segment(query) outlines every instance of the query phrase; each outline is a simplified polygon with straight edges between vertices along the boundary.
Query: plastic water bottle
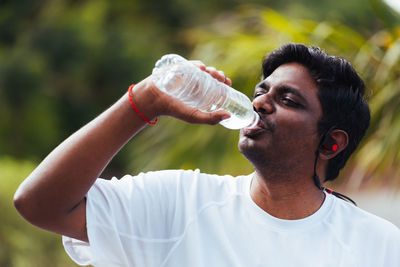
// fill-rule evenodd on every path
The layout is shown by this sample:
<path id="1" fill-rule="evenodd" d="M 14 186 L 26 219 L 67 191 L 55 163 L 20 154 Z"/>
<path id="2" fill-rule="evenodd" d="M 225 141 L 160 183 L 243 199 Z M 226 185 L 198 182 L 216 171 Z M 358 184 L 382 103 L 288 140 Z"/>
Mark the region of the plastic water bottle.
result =
<path id="1" fill-rule="evenodd" d="M 169 54 L 164 56 L 159 60 L 156 63 L 152 73 L 152 79 L 158 89 L 178 99 L 184 103 L 205 112 L 213 112 L 219 110 L 224 110 L 229 112 L 231 117 L 219 123 L 229 129 L 251 128 L 257 124 L 259 120 L 259 116 L 253 109 L 253 105 L 247 96 L 240 92 L 219 81 L 206 72 L 201 70 L 190 62 L 178 55 L 174 54 Z"/>

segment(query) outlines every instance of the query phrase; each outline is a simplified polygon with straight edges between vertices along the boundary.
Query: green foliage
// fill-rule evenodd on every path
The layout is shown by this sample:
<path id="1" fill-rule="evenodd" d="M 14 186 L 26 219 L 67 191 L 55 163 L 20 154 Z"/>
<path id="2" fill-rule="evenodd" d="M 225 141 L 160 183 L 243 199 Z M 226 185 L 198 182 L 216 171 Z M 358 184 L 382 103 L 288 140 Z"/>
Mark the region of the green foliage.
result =
<path id="1" fill-rule="evenodd" d="M 232 78 L 234 87 L 251 96 L 255 85 L 260 78 L 261 59 L 269 51 L 276 48 L 282 44 L 291 41 L 319 45 L 333 53 L 348 56 L 354 53 L 346 53 L 346 51 L 356 51 L 365 41 L 359 34 L 340 24 L 336 23 L 290 20 L 271 9 L 247 6 L 241 6 L 234 12 L 227 13 L 214 20 L 211 26 L 198 28 L 186 32 L 186 38 L 194 43 L 192 58 L 201 59 L 207 64 L 224 70 L 227 75 Z M 228 173 L 237 175 L 251 172 L 251 166 L 240 154 L 237 149 L 237 140 L 238 132 L 225 129 L 220 126 L 213 127 L 207 126 L 194 126 L 163 118 L 159 129 L 154 127 L 137 137 L 130 147 L 132 161 L 129 166 L 133 170 L 137 169 L 143 170 L 141 166 L 145 166 L 145 170 L 160 168 L 199 168 L 205 172 Z M 146 157 L 146 154 L 158 156 Z M 136 144 L 147 144 L 140 146 Z"/>
<path id="2" fill-rule="evenodd" d="M 148 170 L 177 168 L 190 169 L 198 168 L 205 172 L 221 174 L 231 173 L 236 174 L 248 174 L 251 170 L 251 166 L 238 151 L 237 147 L 238 137 L 238 132 L 229 130 L 221 126 L 191 125 L 169 118 L 162 118 L 157 127 L 150 127 L 144 132 L 135 137 L 135 141 L 128 145 L 129 157 L 133 159 L 128 163 L 131 173 L 135 173 Z"/>
<path id="3" fill-rule="evenodd" d="M 372 122 L 367 138 L 353 159 L 349 177 L 356 185 L 373 174 L 377 177 L 374 182 L 400 181 L 399 163 L 400 111 L 399 72 L 400 42 L 399 17 L 378 0 L 296 0 L 251 0 L 204 0 L 200 1 L 188 0 L 113 0 L 39 0 L 35 1 L 18 0 L 14 1 L 0 1 L 0 155 L 12 155 L 0 158 L 0 209 L 4 211 L 0 224 L 0 266 L 68 266 L 71 262 L 61 248 L 60 238 L 31 226 L 20 217 L 12 206 L 12 196 L 17 187 L 34 167 L 32 162 L 41 160 L 56 145 L 111 104 L 123 93 L 132 82 L 137 82 L 150 74 L 154 63 L 162 54 L 173 52 L 202 61 L 225 71 L 233 80 L 234 87 L 250 96 L 261 75 L 260 62 L 265 54 L 286 42 L 300 42 L 321 47 L 330 53 L 348 58 L 367 82 L 371 97 Z M 200 168 L 203 172 L 239 174 L 247 174 L 253 169 L 237 150 L 238 132 L 225 129 L 221 126 L 190 125 L 168 118 L 161 118 L 158 127 L 148 127 L 117 155 L 104 175 L 120 176 L 126 173 L 168 168 Z"/>
<path id="4" fill-rule="evenodd" d="M 155 60 L 168 46 L 162 26 L 147 21 L 142 17 L 129 16 L 128 11 L 113 5 L 110 1 L 43 1 L 39 3 L 26 2 L 23 6 L 20 1 L 8 3 L 0 11 L 0 36 L 4 37 L 0 43 L 0 102 L 1 110 L 0 119 L 1 153 L 27 158 L 36 159 L 43 158 L 54 145 L 85 123 L 119 97 L 132 81 L 138 81 L 148 75 Z M 12 20 L 18 28 L 11 32 L 8 27 Z M 22 8 L 23 13 L 17 13 L 18 8 Z"/>
<path id="5" fill-rule="evenodd" d="M 27 223 L 17 212 L 12 203 L 13 196 L 18 186 L 23 180 L 34 168 L 34 164 L 28 161 L 17 161 L 9 157 L 0 157 L 0 179 L 1 183 L 0 192 L 0 209 L 2 213 L 0 224 L 0 266 L 14 267 L 59 266 L 72 266 L 70 261 L 63 250 L 60 236 L 55 235 L 39 229 Z"/>
<path id="6" fill-rule="evenodd" d="M 250 95 L 261 74 L 260 63 L 263 56 L 269 51 L 287 42 L 299 42 L 322 47 L 329 53 L 342 56 L 350 60 L 365 80 L 371 96 L 370 102 L 372 114 L 371 127 L 363 144 L 355 155 L 350 165 L 352 172 L 348 176 L 353 183 L 361 183 L 365 179 L 374 176 L 373 182 L 381 181 L 395 183 L 400 183 L 399 163 L 400 111 L 399 69 L 400 53 L 399 28 L 391 32 L 385 31 L 379 32 L 370 39 L 366 39 L 356 32 L 340 23 L 290 19 L 269 8 L 254 7 L 246 5 L 237 8 L 236 12 L 228 12 L 220 16 L 209 26 L 196 28 L 186 32 L 187 38 L 194 43 L 192 58 L 202 59 L 206 64 L 222 69 L 232 78 L 234 87 Z M 152 140 L 158 140 L 157 150 L 161 159 L 148 161 L 146 166 L 154 168 L 158 166 L 167 167 L 197 166 L 203 169 L 225 173 L 240 174 L 251 169 L 246 161 L 237 154 L 235 134 L 229 131 L 218 128 L 212 131 L 206 127 L 195 127 L 168 120 L 170 131 L 162 132 L 151 129 L 146 137 L 139 137 L 140 142 L 146 142 L 145 139 L 150 136 Z M 213 155 L 214 151 L 217 155 L 211 164 L 204 160 L 204 154 Z M 136 159 L 146 152 L 139 148 L 134 150 L 132 157 Z M 201 143 L 204 149 L 197 153 L 198 140 L 197 136 L 201 136 Z M 175 137 L 171 138 L 170 132 L 179 132 L 179 143 Z M 198 160 L 194 165 L 192 156 L 198 154 Z M 228 157 L 231 161 L 225 162 Z"/>
<path id="7" fill-rule="evenodd" d="M 203 1 L 199 2 L 176 0 L 167 2 L 158 0 L 144 1 L 125 1 L 87 0 L 27 1 L 5 1 L 0 8 L 0 153 L 33 160 L 40 160 L 59 142 L 103 110 L 122 94 L 130 83 L 139 81 L 149 74 L 156 59 L 169 51 L 187 55 L 191 50 L 191 58 L 198 58 L 225 71 L 234 81 L 235 87 L 250 95 L 253 87 L 260 75 L 260 60 L 265 53 L 288 41 L 300 42 L 321 46 L 330 53 L 339 54 L 350 59 L 356 56 L 357 51 L 372 49 L 374 55 L 370 58 L 378 62 L 385 49 L 374 46 L 367 48 L 366 41 L 353 27 L 367 34 L 384 25 L 393 25 L 397 18 L 378 1 L 320 1 L 300 0 L 295 3 L 288 0 L 276 1 Z M 130 145 L 113 162 L 109 171 L 120 174 L 129 170 L 136 172 L 144 169 L 161 168 L 197 167 L 213 172 L 222 172 L 230 170 L 229 166 L 241 166 L 233 173 L 248 172 L 251 168 L 237 153 L 236 144 L 238 134 L 219 127 L 185 125 L 168 119 L 164 123 L 172 126 L 161 132 L 150 130 L 142 135 L 143 143 L 149 137 L 159 142 L 157 150 L 162 156 L 159 160 L 151 156 L 143 156 L 143 152 L 149 151 L 147 145 Z M 209 144 L 199 147 L 191 143 L 197 135 L 207 138 L 199 143 Z M 211 21 L 211 25 L 198 28 L 185 26 L 200 22 Z M 262 6 L 266 4 L 282 10 L 278 12 Z M 252 2 L 261 6 L 238 5 Z M 180 136 L 179 141 L 171 138 L 175 133 Z M 216 156 L 212 145 L 216 139 Z M 310 19 L 302 20 L 295 18 L 304 17 Z M 144 159 L 135 159 L 138 154 Z M 207 153 L 211 157 L 201 157 Z M 374 71 L 366 68 L 365 72 Z"/>
<path id="8" fill-rule="evenodd" d="M 400 157 L 400 87 L 400 28 L 396 28 L 392 31 L 381 31 L 372 36 L 361 48 L 355 59 L 355 63 L 360 67 L 360 71 L 366 74 L 366 79 L 367 83 L 372 90 L 370 102 L 370 107 L 372 111 L 371 125 L 368 138 L 358 152 L 354 160 L 358 165 L 354 170 L 350 179 L 355 183 L 361 183 L 363 178 L 370 176 L 372 174 L 380 174 L 372 180 L 381 184 L 393 183 L 400 184 L 400 171 L 399 167 Z"/>

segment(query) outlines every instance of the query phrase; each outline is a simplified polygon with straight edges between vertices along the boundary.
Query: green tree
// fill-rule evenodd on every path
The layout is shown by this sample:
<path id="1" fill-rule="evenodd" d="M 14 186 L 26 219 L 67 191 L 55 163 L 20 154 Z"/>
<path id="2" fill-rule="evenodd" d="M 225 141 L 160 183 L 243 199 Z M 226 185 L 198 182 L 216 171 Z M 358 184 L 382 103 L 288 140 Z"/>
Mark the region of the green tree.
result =
<path id="1" fill-rule="evenodd" d="M 83 0 L 35 0 L 0 1 L 0 155 L 13 155 L 0 157 L 0 207 L 3 213 L 0 223 L 0 266 L 67 266 L 72 264 L 62 249 L 59 236 L 32 227 L 18 215 L 12 205 L 12 196 L 19 184 L 42 158 L 57 144 L 116 100 L 132 82 L 137 82 L 149 74 L 155 61 L 163 54 L 174 52 L 193 59 L 198 59 L 225 71 L 233 80 L 235 87 L 250 96 L 261 75 L 260 65 L 262 57 L 269 51 L 286 42 L 300 42 L 321 47 L 330 53 L 340 55 L 350 59 L 366 81 L 371 95 L 372 122 L 368 135 L 343 176 L 357 187 L 366 179 L 383 184 L 395 181 L 399 186 L 399 141 L 400 129 L 399 106 L 399 16 L 390 11 L 378 0 L 340 0 L 336 1 L 322 0 L 275 1 L 271 0 L 170 1 L 154 0 Z M 190 125 L 163 117 L 157 127 L 148 127 L 115 158 L 105 176 L 166 168 L 199 168 L 204 172 L 240 174 L 247 174 L 253 169 L 237 150 L 238 132 L 225 129 L 221 126 Z"/>
<path id="2" fill-rule="evenodd" d="M 27 161 L 18 161 L 9 157 L 0 157 L 0 179 L 1 183 L 0 192 L 0 208 L 2 212 L 0 223 L 0 266 L 9 267 L 32 267 L 41 266 L 45 267 L 56 266 L 60 267 L 73 266 L 71 261 L 63 250 L 61 242 L 61 237 L 37 228 L 27 223 L 17 212 L 12 203 L 13 195 L 17 187 L 23 180 L 33 169 L 35 165 L 31 162 Z"/>
<path id="3" fill-rule="evenodd" d="M 368 138 L 358 152 L 354 160 L 357 164 L 351 174 L 350 179 L 352 186 L 356 188 L 360 186 L 364 179 L 372 180 L 376 184 L 382 185 L 395 183 L 398 187 L 400 184 L 400 171 L 399 167 L 400 155 L 400 86 L 400 27 L 390 30 L 382 30 L 373 35 L 360 49 L 354 60 L 361 72 L 365 73 L 367 84 L 372 90 L 370 102 L 370 107 L 372 111 L 371 126 L 368 133 Z"/>
<path id="4" fill-rule="evenodd" d="M 268 52 L 287 42 L 298 42 L 322 47 L 329 53 L 342 56 L 350 60 L 365 80 L 369 91 L 372 115 L 371 127 L 361 147 L 352 159 L 350 166 L 344 173 L 346 182 L 350 176 L 354 185 L 374 176 L 373 182 L 387 180 L 398 183 L 400 179 L 398 170 L 400 122 L 399 115 L 399 56 L 400 51 L 398 29 L 382 31 L 367 39 L 348 27 L 337 22 L 290 19 L 269 8 L 244 5 L 237 8 L 235 12 L 228 12 L 221 15 L 208 26 L 195 28 L 186 32 L 186 37 L 194 48 L 191 58 L 202 59 L 205 63 L 223 70 L 233 79 L 233 86 L 250 96 L 255 85 L 261 76 L 260 62 L 263 56 Z M 192 168 L 196 166 L 203 170 L 221 173 L 243 174 L 250 171 L 251 167 L 239 154 L 236 149 L 237 133 L 218 126 L 211 130 L 208 126 L 193 126 L 167 119 L 162 126 L 163 131 L 153 128 L 138 138 L 140 143 L 146 143 L 146 140 L 153 140 L 147 146 L 131 149 L 132 157 L 131 170 L 146 165 L 146 169 L 175 167 Z M 151 149 L 158 152 L 157 158 L 142 157 Z M 215 152 L 217 156 L 209 160 Z"/>

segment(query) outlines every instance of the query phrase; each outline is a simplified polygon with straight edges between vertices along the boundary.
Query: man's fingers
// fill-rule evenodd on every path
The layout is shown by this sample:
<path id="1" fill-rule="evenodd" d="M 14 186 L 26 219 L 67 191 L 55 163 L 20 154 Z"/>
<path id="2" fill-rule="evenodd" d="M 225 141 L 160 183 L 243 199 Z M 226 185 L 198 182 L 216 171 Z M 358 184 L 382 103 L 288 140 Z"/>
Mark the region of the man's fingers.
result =
<path id="1" fill-rule="evenodd" d="M 214 67 L 210 66 L 206 66 L 202 61 L 196 60 L 191 60 L 190 62 L 198 67 L 202 70 L 207 72 L 208 73 L 213 77 L 219 81 L 224 83 L 230 86 L 232 85 L 231 78 L 230 80 L 222 70 L 218 70 Z"/>
<path id="2" fill-rule="evenodd" d="M 225 80 L 225 84 L 229 85 L 227 86 L 232 86 L 232 82 L 230 78 L 226 78 Z"/>
<path id="3" fill-rule="evenodd" d="M 206 71 L 206 66 L 202 61 L 198 60 L 190 60 L 190 62 L 201 69 L 201 70 Z"/>
<path id="4" fill-rule="evenodd" d="M 196 109 L 188 116 L 187 121 L 191 123 L 202 124 L 208 124 L 213 125 L 218 123 L 223 120 L 230 118 L 230 116 L 229 112 L 225 111 L 222 110 L 210 113 L 201 112 L 201 111 Z"/>
<path id="5" fill-rule="evenodd" d="M 231 83 L 227 83 L 228 78 L 227 78 L 226 74 L 222 71 L 221 70 L 217 70 L 213 67 L 206 67 L 206 72 L 207 72 L 216 79 L 221 82 L 228 84 L 230 87 Z M 230 79 L 229 80 L 230 82 Z"/>
<path id="6" fill-rule="evenodd" d="M 220 78 L 220 75 L 218 71 L 217 71 L 215 67 L 209 66 L 206 67 L 206 72 L 208 72 L 212 77 L 213 75 L 213 77 L 218 79 L 219 76 Z"/>

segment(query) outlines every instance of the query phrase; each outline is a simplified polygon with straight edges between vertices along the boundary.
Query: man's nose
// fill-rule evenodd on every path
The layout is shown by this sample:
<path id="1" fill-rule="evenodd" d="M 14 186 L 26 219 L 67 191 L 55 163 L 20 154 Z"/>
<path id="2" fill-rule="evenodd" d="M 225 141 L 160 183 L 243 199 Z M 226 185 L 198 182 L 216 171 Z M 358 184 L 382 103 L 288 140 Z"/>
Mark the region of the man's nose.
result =
<path id="1" fill-rule="evenodd" d="M 254 110 L 259 113 L 264 114 L 270 114 L 274 112 L 275 110 L 275 108 L 271 97 L 273 97 L 268 93 L 255 97 L 252 103 Z"/>

